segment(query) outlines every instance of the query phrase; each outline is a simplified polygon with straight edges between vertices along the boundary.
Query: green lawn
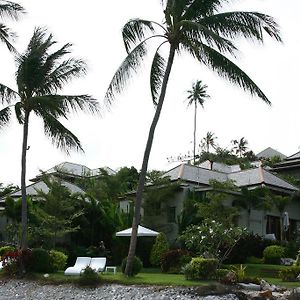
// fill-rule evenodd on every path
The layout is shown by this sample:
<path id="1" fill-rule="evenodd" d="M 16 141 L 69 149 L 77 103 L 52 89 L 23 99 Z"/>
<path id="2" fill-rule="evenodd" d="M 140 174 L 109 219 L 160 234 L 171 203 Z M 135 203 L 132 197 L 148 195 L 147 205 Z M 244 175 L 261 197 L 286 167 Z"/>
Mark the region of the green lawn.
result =
<path id="1" fill-rule="evenodd" d="M 128 285 L 134 284 L 147 285 L 152 285 L 185 286 L 206 286 L 215 283 L 214 281 L 190 281 L 185 279 L 184 275 L 180 274 L 167 274 L 161 273 L 160 269 L 144 269 L 137 276 L 129 278 L 125 277 L 119 270 L 115 276 L 113 273 L 105 273 L 101 274 L 101 277 L 104 282 L 112 283 L 116 283 Z M 283 282 L 278 276 L 278 271 L 287 267 L 284 266 L 258 264 L 246 264 L 246 275 L 250 277 L 256 277 L 263 278 L 270 283 L 273 284 L 289 288 L 294 287 L 300 287 L 300 282 Z M 34 274 L 33 279 L 37 279 L 43 282 L 56 284 L 67 283 L 76 283 L 79 277 L 80 276 L 65 276 L 63 272 L 58 272 L 50 275 L 46 278 L 41 274 Z"/>

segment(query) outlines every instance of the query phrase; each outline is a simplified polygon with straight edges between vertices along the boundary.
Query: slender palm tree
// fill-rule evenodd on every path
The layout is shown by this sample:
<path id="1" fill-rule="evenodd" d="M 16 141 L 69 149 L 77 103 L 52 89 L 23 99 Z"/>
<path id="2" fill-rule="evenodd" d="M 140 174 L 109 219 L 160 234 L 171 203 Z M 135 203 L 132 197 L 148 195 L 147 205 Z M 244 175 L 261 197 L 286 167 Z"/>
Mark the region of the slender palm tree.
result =
<path id="1" fill-rule="evenodd" d="M 216 140 L 217 138 L 213 132 L 208 131 L 206 134 L 206 136 L 202 138 L 201 143 L 201 147 L 204 148 L 207 153 L 210 153 L 210 147 L 211 147 L 216 150 L 217 146 Z"/>
<path id="2" fill-rule="evenodd" d="M 0 128 L 9 123 L 13 110 L 18 121 L 23 126 L 23 137 L 22 148 L 21 171 L 22 211 L 22 225 L 21 248 L 26 250 L 27 244 L 27 222 L 26 167 L 26 159 L 29 124 L 30 116 L 34 114 L 43 120 L 45 135 L 50 138 L 57 147 L 69 153 L 69 149 L 82 150 L 79 139 L 60 122 L 58 118 L 68 119 L 68 115 L 73 111 L 84 111 L 94 113 L 98 112 L 98 105 L 95 99 L 88 95 L 64 95 L 58 94 L 58 91 L 73 78 L 83 76 L 86 72 L 86 65 L 82 60 L 71 58 L 65 58 L 71 51 L 71 44 L 67 44 L 55 51 L 50 52 L 50 48 L 56 43 L 51 34 L 47 36 L 46 29 L 36 28 L 25 53 L 21 55 L 16 55 L 16 60 L 17 68 L 16 75 L 17 91 L 16 91 L 0 83 L 0 103 L 9 105 L 0 110 Z"/>
<path id="3" fill-rule="evenodd" d="M 248 141 L 243 137 L 239 140 L 232 140 L 233 147 L 232 150 L 237 155 L 241 158 L 246 152 L 248 148 Z"/>
<path id="4" fill-rule="evenodd" d="M 219 12 L 223 4 L 228 2 L 225 0 L 162 0 L 165 18 L 162 24 L 152 21 L 137 19 L 128 20 L 122 31 L 125 47 L 128 54 L 113 77 L 105 96 L 106 101 L 111 104 L 116 94 L 122 91 L 131 75 L 137 71 L 146 55 L 148 48 L 148 44 L 154 40 L 158 42 L 152 63 L 150 75 L 150 84 L 153 101 L 156 106 L 155 112 L 148 136 L 136 195 L 135 210 L 132 227 L 132 233 L 125 272 L 127 276 L 131 275 L 132 265 L 137 239 L 137 227 L 140 220 L 140 210 L 148 163 L 155 131 L 164 101 L 168 82 L 174 59 L 176 54 L 187 53 L 197 60 L 201 64 L 207 66 L 219 75 L 261 99 L 268 104 L 271 104 L 266 96 L 244 71 L 228 58 L 229 55 L 235 56 L 237 49 L 233 42 L 233 39 L 242 37 L 263 42 L 264 32 L 276 40 L 281 41 L 278 26 L 271 16 L 255 12 L 234 11 L 230 12 Z M 164 58 L 163 46 L 168 49 L 167 59 Z"/>
<path id="5" fill-rule="evenodd" d="M 0 0 L 0 15 L 3 19 L 4 18 L 6 17 L 17 21 L 21 14 L 25 13 L 25 12 L 24 8 L 20 5 L 16 3 L 10 1 Z M 1 22 L 0 23 L 0 40 L 6 44 L 7 48 L 11 51 L 15 51 L 15 49 L 13 45 L 12 44 L 13 38 L 14 40 L 15 35 L 6 25 Z"/>
<path id="6" fill-rule="evenodd" d="M 192 84 L 192 89 L 187 91 L 188 95 L 187 99 L 188 101 L 188 106 L 193 105 L 194 105 L 194 139 L 193 150 L 194 164 L 195 166 L 196 154 L 196 138 L 197 118 L 197 105 L 200 104 L 204 109 L 204 103 L 206 99 L 210 98 L 210 97 L 207 93 L 207 85 L 203 84 L 201 80 L 199 80 Z"/>

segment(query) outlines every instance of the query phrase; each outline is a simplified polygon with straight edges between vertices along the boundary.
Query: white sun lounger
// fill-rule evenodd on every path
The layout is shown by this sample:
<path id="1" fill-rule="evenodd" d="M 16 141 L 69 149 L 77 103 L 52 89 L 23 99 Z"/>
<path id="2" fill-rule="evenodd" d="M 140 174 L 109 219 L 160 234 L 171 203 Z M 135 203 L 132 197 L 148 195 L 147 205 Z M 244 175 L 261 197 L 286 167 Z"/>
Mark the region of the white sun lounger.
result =
<path id="1" fill-rule="evenodd" d="M 106 257 L 100 257 L 96 258 L 92 258 L 90 263 L 89 267 L 93 269 L 97 272 L 103 272 L 105 268 L 106 262 Z"/>
<path id="2" fill-rule="evenodd" d="M 91 257 L 77 257 L 75 264 L 73 267 L 69 267 L 66 269 L 64 274 L 67 275 L 80 275 L 80 274 L 83 270 L 85 268 L 90 265 L 91 259 Z"/>

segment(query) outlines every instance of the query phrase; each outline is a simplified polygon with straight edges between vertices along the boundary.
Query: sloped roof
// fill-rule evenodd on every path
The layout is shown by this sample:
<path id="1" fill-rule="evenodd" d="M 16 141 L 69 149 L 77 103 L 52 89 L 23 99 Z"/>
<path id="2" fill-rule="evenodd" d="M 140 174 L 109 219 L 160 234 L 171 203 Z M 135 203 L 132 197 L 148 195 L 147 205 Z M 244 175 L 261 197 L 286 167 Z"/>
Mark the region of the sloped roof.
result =
<path id="1" fill-rule="evenodd" d="M 205 161 L 198 165 L 199 167 L 212 170 L 226 173 L 230 173 L 234 172 L 239 171 L 241 170 L 240 166 L 236 164 L 237 165 L 227 165 L 223 163 L 216 162 L 212 162 L 208 160 Z"/>
<path id="2" fill-rule="evenodd" d="M 279 156 L 281 159 L 285 159 L 286 157 L 287 156 L 278 151 L 270 147 L 267 148 L 260 152 L 255 155 L 259 158 L 271 158 L 275 156 Z"/>
<path id="3" fill-rule="evenodd" d="M 216 180 L 220 182 L 224 182 L 228 180 L 233 180 L 238 187 L 255 186 L 264 184 L 267 185 L 290 191 L 297 191 L 298 189 L 292 185 L 269 172 L 261 167 L 229 173 L 221 172 L 207 169 L 192 165 L 186 164 L 182 164 L 178 166 L 165 173 L 164 176 L 169 176 L 171 180 L 181 180 L 195 183 L 199 184 L 208 185 L 210 180 Z"/>
<path id="4" fill-rule="evenodd" d="M 66 162 L 64 162 L 59 164 L 44 172 L 44 173 L 48 174 L 52 174 L 59 173 L 77 177 L 85 177 L 83 176 L 90 177 L 100 175 L 101 169 L 105 170 L 108 174 L 109 175 L 113 175 L 117 173 L 109 167 L 107 167 L 91 169 L 83 165 L 74 163 Z M 43 173 L 39 173 L 35 178 L 31 179 L 31 181 L 35 181 L 41 178 L 42 174 Z"/>
<path id="5" fill-rule="evenodd" d="M 300 159 L 300 151 L 286 158 L 286 160 L 289 160 Z"/>
<path id="6" fill-rule="evenodd" d="M 40 180 L 26 187 L 26 194 L 29 195 L 33 196 L 37 196 L 37 190 L 40 190 L 46 193 L 50 192 L 49 191 L 49 189 L 47 185 L 41 180 Z M 75 185 L 66 181 L 61 181 L 61 184 L 66 187 L 73 193 L 84 193 L 84 191 L 82 189 Z M 9 195 L 9 196 L 14 197 L 21 197 L 21 190 L 22 189 L 18 190 Z"/>

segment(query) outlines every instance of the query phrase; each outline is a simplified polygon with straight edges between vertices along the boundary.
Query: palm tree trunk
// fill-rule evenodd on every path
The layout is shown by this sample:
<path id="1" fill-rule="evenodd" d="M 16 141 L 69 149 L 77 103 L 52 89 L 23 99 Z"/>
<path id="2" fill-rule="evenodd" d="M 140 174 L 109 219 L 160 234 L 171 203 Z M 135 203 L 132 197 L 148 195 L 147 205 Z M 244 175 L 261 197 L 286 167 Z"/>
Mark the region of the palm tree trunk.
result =
<path id="1" fill-rule="evenodd" d="M 23 140 L 22 149 L 21 170 L 21 182 L 22 204 L 22 211 L 21 220 L 22 226 L 21 239 L 20 246 L 21 250 L 25 250 L 27 247 L 27 214 L 28 216 L 27 209 L 27 205 L 26 184 L 26 157 L 27 151 L 28 133 L 29 117 L 29 113 L 25 113 L 24 123 L 23 128 Z"/>
<path id="2" fill-rule="evenodd" d="M 125 276 L 130 276 L 132 273 L 133 259 L 135 254 L 137 239 L 137 235 L 138 225 L 140 221 L 140 214 L 142 198 L 144 188 L 147 169 L 154 136 L 155 129 L 159 119 L 165 96 L 169 77 L 171 70 L 175 54 L 175 48 L 171 45 L 167 64 L 165 73 L 162 84 L 161 91 L 159 99 L 149 132 L 143 159 L 142 168 L 140 174 L 139 179 L 136 196 L 135 207 L 134 215 L 132 225 L 132 232 L 131 236 L 129 249 L 125 271 Z"/>
<path id="3" fill-rule="evenodd" d="M 194 160 L 194 164 L 195 166 L 196 156 L 196 130 L 197 122 L 196 124 L 197 120 L 196 121 L 197 114 L 197 101 L 195 101 L 195 105 L 194 120 L 194 145 L 193 150 Z"/>

